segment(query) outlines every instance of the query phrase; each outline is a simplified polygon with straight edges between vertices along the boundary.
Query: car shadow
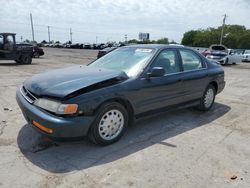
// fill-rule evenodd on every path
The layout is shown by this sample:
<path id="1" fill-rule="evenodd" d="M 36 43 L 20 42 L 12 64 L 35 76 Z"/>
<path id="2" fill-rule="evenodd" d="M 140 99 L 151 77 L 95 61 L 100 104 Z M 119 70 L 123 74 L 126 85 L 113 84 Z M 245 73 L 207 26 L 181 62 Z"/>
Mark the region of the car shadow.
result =
<path id="1" fill-rule="evenodd" d="M 18 66 L 21 65 L 14 62 L 2 63 L 0 60 L 0 66 Z"/>
<path id="2" fill-rule="evenodd" d="M 27 66 L 38 65 L 38 63 L 25 64 L 21 64 L 13 62 L 3 63 L 0 61 L 0 66 Z"/>
<path id="3" fill-rule="evenodd" d="M 126 134 L 117 142 L 111 145 L 103 147 L 95 145 L 90 142 L 85 140 L 74 142 L 55 142 L 39 134 L 28 124 L 24 125 L 19 132 L 17 139 L 18 146 L 25 157 L 33 164 L 47 171 L 57 173 L 64 173 L 89 168 L 95 166 L 104 164 L 115 161 L 137 152 L 153 145 L 158 144 L 166 146 L 166 149 L 173 148 L 178 148 L 178 145 L 172 143 L 168 143 L 168 139 L 190 130 L 207 124 L 221 117 L 231 110 L 230 106 L 219 103 L 215 103 L 214 107 L 209 112 L 200 112 L 190 108 L 177 111 L 166 112 L 153 116 L 142 119 L 136 122 L 134 126 L 129 127 Z M 211 126 L 217 126 L 217 124 L 211 124 Z"/>

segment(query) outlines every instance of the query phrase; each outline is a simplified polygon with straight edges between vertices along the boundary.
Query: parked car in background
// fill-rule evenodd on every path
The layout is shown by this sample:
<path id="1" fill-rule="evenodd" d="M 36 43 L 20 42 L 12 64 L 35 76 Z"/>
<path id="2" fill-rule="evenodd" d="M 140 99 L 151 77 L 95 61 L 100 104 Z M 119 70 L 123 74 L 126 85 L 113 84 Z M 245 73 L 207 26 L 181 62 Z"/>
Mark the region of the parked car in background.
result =
<path id="1" fill-rule="evenodd" d="M 79 43 L 73 43 L 75 44 L 71 44 L 70 47 L 71 48 L 76 49 L 80 49 L 82 47 L 83 49 L 83 45 L 82 45 Z"/>
<path id="2" fill-rule="evenodd" d="M 105 48 L 101 50 L 98 51 L 97 58 L 99 58 L 111 52 L 116 49 L 118 48 L 116 47 L 109 47 Z"/>
<path id="3" fill-rule="evenodd" d="M 62 44 L 58 42 L 54 43 L 53 47 L 58 48 L 63 48 L 63 44 Z"/>
<path id="4" fill-rule="evenodd" d="M 237 51 L 232 49 L 228 49 L 228 55 L 225 57 L 224 64 L 234 64 L 242 62 L 243 55 L 238 53 L 237 52 Z"/>
<path id="5" fill-rule="evenodd" d="M 200 47 L 193 47 L 191 48 L 197 51 L 202 54 L 207 50 L 208 50 L 208 48 Z"/>
<path id="6" fill-rule="evenodd" d="M 240 63 L 242 60 L 242 55 L 236 52 L 238 51 L 231 49 L 229 49 L 223 45 L 218 45 L 214 44 L 216 45 L 211 45 L 209 49 L 202 52 L 203 55 L 208 58 L 208 59 L 217 61 L 221 64 L 233 64 Z"/>
<path id="7" fill-rule="evenodd" d="M 243 54 L 242 62 L 250 62 L 250 50 L 245 50 Z"/>
<path id="8" fill-rule="evenodd" d="M 31 47 L 32 49 L 32 57 L 39 58 L 39 57 L 44 55 L 45 54 L 42 48 L 32 44 L 26 43 L 20 43 L 16 45 L 22 47 L 23 45 L 23 47 L 27 46 L 25 47 Z"/>
<path id="9" fill-rule="evenodd" d="M 83 46 L 84 49 L 92 49 L 92 48 L 91 44 L 87 43 L 86 42 Z"/>
<path id="10" fill-rule="evenodd" d="M 186 47 L 165 45 L 137 45 L 131 46 L 121 47 L 86 66 L 79 65 L 61 69 L 49 71 L 36 75 L 31 78 L 26 80 L 17 90 L 16 97 L 18 103 L 28 123 L 34 127 L 37 131 L 51 138 L 60 138 L 81 137 L 87 135 L 94 142 L 101 145 L 106 145 L 111 144 L 119 140 L 124 133 L 129 125 L 136 119 L 159 112 L 165 111 L 171 108 L 179 109 L 194 106 L 198 109 L 204 111 L 208 110 L 213 106 L 216 95 L 222 91 L 225 85 L 223 68 L 219 65 L 210 61 L 196 51 Z"/>
<path id="11" fill-rule="evenodd" d="M 226 63 L 225 62 L 225 59 L 228 54 L 228 50 L 227 49 L 224 45 L 220 45 L 214 44 L 213 46 L 212 44 L 206 52 L 205 56 L 209 59 L 217 61 L 222 64 Z"/>

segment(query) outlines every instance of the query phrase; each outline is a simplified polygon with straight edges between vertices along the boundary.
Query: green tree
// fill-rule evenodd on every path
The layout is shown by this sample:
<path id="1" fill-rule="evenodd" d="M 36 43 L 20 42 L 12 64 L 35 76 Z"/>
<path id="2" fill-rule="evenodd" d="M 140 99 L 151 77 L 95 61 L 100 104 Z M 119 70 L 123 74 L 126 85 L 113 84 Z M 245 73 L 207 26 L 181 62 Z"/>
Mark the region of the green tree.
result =
<path id="1" fill-rule="evenodd" d="M 188 45 L 193 46 L 195 39 L 196 36 L 199 31 L 198 30 L 196 31 L 192 30 L 190 31 L 189 31 L 185 33 L 184 34 L 183 38 L 182 39 L 182 44 L 184 45 Z"/>
<path id="2" fill-rule="evenodd" d="M 200 47 L 208 47 L 212 44 L 219 44 L 222 27 L 215 28 L 211 28 L 211 27 L 206 29 L 192 30 L 185 33 L 184 34 L 182 39 L 182 43 L 183 45 Z M 237 25 L 226 25 L 224 29 L 223 42 L 224 45 L 230 48 L 250 48 L 249 35 L 249 30 L 246 29 L 245 26 Z"/>
<path id="3" fill-rule="evenodd" d="M 155 42 L 158 44 L 169 44 L 169 42 L 168 38 L 162 38 L 160 39 L 159 39 Z"/>

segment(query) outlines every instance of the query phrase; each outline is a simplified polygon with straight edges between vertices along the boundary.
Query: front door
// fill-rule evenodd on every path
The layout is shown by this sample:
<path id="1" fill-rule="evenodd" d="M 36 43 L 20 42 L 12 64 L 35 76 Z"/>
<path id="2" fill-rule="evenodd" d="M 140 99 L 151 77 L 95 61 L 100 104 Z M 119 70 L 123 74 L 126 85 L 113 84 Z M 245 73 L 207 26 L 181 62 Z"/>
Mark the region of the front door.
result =
<path id="1" fill-rule="evenodd" d="M 148 112 L 146 111 L 154 110 L 173 105 L 179 103 L 180 98 L 182 91 L 181 77 L 180 73 L 181 69 L 180 68 L 180 64 L 177 53 L 176 49 L 163 49 L 159 54 L 151 65 L 149 71 L 154 67 L 162 67 L 165 71 L 165 75 L 160 77 L 152 77 L 148 79 L 142 78 L 139 80 L 141 88 L 139 92 L 141 97 L 136 103 L 135 106 L 139 113 Z"/>
<path id="2" fill-rule="evenodd" d="M 14 55 L 15 55 L 14 50 L 15 52 L 15 45 L 14 36 L 12 35 L 0 35 L 0 59 L 11 60 L 15 58 Z"/>

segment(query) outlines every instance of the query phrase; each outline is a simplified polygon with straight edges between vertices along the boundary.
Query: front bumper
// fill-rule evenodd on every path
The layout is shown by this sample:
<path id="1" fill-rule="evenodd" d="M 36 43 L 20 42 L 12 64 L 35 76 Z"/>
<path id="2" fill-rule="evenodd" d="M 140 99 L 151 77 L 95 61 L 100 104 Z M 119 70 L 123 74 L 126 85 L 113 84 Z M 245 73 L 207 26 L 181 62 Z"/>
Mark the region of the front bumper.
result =
<path id="1" fill-rule="evenodd" d="M 220 58 L 216 57 L 211 58 L 207 57 L 207 59 L 216 61 L 220 63 L 221 64 L 225 64 L 225 57 Z"/>
<path id="2" fill-rule="evenodd" d="M 72 138 L 85 136 L 88 132 L 89 128 L 93 122 L 95 118 L 95 116 L 86 116 L 66 117 L 68 118 L 60 117 L 56 116 L 45 111 L 40 108 L 35 106 L 27 101 L 23 96 L 20 91 L 19 87 L 16 92 L 16 99 L 20 108 L 21 108 L 23 114 L 27 122 L 37 130 L 41 133 L 54 138 Z M 53 130 L 53 133 L 49 134 L 38 128 L 32 124 L 32 120 L 37 122 L 45 127 Z"/>
<path id="3" fill-rule="evenodd" d="M 250 61 L 250 57 L 248 58 L 242 58 L 242 62 L 249 62 Z"/>

